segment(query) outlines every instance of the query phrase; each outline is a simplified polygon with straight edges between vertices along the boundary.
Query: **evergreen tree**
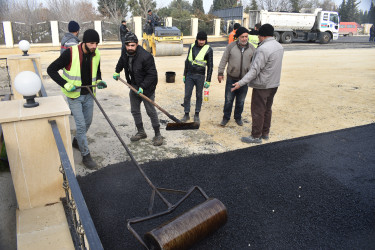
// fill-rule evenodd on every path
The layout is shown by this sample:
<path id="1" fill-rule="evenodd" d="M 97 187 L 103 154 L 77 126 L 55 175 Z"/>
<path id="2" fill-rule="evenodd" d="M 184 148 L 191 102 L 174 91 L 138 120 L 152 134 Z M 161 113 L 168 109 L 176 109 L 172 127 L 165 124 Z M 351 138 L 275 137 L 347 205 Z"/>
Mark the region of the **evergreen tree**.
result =
<path id="1" fill-rule="evenodd" d="M 301 7 L 301 1 L 299 0 L 290 0 L 290 3 L 292 8 L 292 12 L 296 12 L 298 13 L 300 11 Z"/>
<path id="2" fill-rule="evenodd" d="M 370 9 L 368 13 L 368 18 L 367 23 L 370 23 L 375 24 L 375 7 L 372 1 L 371 4 Z"/>
<path id="3" fill-rule="evenodd" d="M 217 10 L 230 8 L 238 6 L 237 5 L 237 1 L 235 0 L 213 0 L 213 11 Z"/>
<path id="4" fill-rule="evenodd" d="M 251 1 L 250 10 L 258 10 L 258 5 L 256 0 L 253 0 Z"/>
<path id="5" fill-rule="evenodd" d="M 198 12 L 205 13 L 204 10 L 203 5 L 203 1 L 201 0 L 193 0 L 193 2 L 192 6 L 195 13 Z"/>

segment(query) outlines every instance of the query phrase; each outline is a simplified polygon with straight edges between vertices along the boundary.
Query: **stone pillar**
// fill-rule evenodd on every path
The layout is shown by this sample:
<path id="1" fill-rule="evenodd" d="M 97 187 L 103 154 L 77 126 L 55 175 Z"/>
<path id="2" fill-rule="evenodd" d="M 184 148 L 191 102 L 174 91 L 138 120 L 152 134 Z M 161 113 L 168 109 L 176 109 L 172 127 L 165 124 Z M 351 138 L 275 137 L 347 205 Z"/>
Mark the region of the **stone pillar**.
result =
<path id="1" fill-rule="evenodd" d="M 14 46 L 13 34 L 12 29 L 11 22 L 7 21 L 4 21 L 3 24 L 4 33 L 6 48 L 13 48 Z"/>
<path id="2" fill-rule="evenodd" d="M 55 46 L 59 46 L 60 44 L 59 37 L 58 22 L 56 21 L 50 21 L 51 25 L 52 42 L 52 45 Z"/>
<path id="3" fill-rule="evenodd" d="M 221 20 L 219 19 L 214 19 L 214 28 L 215 26 L 214 35 L 216 36 L 220 36 L 220 30 Z"/>
<path id="4" fill-rule="evenodd" d="M 172 23 L 172 17 L 168 17 L 164 20 L 166 20 L 165 23 L 166 21 L 165 26 L 166 27 L 172 27 L 173 26 Z"/>
<path id="5" fill-rule="evenodd" d="M 11 173 L 17 199 L 18 207 L 20 211 L 38 207 L 43 207 L 49 204 L 59 203 L 61 197 L 65 197 L 65 193 L 62 186 L 63 182 L 63 177 L 59 170 L 61 164 L 59 155 L 51 127 L 48 121 L 52 119 L 56 121 L 70 161 L 74 169 L 74 165 L 69 120 L 70 110 L 62 96 L 52 96 L 50 97 L 36 98 L 39 106 L 32 108 L 23 108 L 24 100 L 16 100 L 0 102 L 0 121 L 3 131 Z"/>
<path id="6" fill-rule="evenodd" d="M 99 39 L 100 37 L 99 43 L 102 44 L 102 30 L 101 21 L 94 21 L 94 28 L 99 34 Z"/>
<path id="7" fill-rule="evenodd" d="M 192 37 L 196 37 L 196 36 L 198 32 L 198 18 L 191 18 L 191 35 Z"/>
<path id="8" fill-rule="evenodd" d="M 142 45 L 142 41 L 141 41 L 143 36 L 142 27 L 142 20 L 141 16 L 135 16 L 137 17 L 133 17 L 134 28 L 134 32 L 138 39 L 140 45 L 141 43 Z"/>
<path id="9" fill-rule="evenodd" d="M 11 84 L 14 96 L 13 95 L 13 99 L 23 99 L 23 96 L 15 90 L 14 85 L 13 87 L 14 80 L 17 74 L 23 71 L 31 71 L 36 73 L 34 66 L 33 60 L 34 60 L 39 73 L 39 77 L 41 78 L 43 83 L 42 70 L 40 60 L 40 55 L 38 54 L 30 54 L 27 56 L 22 56 L 23 52 L 19 49 L 20 53 L 19 55 L 12 55 L 7 58 L 8 62 L 8 67 L 11 80 Z"/>

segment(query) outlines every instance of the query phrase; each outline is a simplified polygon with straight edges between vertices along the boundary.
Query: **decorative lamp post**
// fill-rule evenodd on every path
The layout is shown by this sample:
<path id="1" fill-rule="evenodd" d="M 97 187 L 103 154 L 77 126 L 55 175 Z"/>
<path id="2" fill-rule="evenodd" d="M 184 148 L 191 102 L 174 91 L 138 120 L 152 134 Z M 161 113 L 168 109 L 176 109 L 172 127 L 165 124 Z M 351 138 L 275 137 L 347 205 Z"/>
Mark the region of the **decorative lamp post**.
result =
<path id="1" fill-rule="evenodd" d="M 23 56 L 28 56 L 28 53 L 27 53 L 30 48 L 30 43 L 26 40 L 21 40 L 19 43 L 19 47 L 23 52 L 24 53 Z"/>
<path id="2" fill-rule="evenodd" d="M 35 101 L 36 94 L 40 91 L 41 87 L 41 80 L 39 76 L 35 73 L 31 71 L 24 71 L 17 74 L 14 80 L 14 86 L 17 91 L 18 92 L 23 95 L 26 100 L 26 102 L 23 106 L 26 108 L 31 108 L 36 107 L 40 104 L 39 103 Z"/>

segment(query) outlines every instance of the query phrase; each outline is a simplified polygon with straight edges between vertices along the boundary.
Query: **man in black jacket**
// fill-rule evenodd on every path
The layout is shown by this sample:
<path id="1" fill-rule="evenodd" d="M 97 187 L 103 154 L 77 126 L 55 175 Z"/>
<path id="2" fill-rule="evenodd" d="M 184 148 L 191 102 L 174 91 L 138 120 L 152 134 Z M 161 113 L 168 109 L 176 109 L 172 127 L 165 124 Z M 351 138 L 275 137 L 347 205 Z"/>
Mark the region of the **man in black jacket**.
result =
<path id="1" fill-rule="evenodd" d="M 145 95 L 149 98 L 154 101 L 155 97 L 155 91 L 158 80 L 156 67 L 153 56 L 148 52 L 138 45 L 138 40 L 135 34 L 131 32 L 128 32 L 125 37 L 125 46 L 119 59 L 113 77 L 117 81 L 123 68 L 124 69 L 127 82 L 137 89 L 138 89 L 138 94 L 130 90 L 129 94 L 130 98 L 131 111 L 138 131 L 135 135 L 130 138 L 131 141 L 138 141 L 147 138 L 143 125 L 140 107 L 143 100 L 139 94 L 141 93 Z M 155 107 L 148 101 L 143 102 L 147 113 L 151 120 L 152 125 L 155 132 L 155 136 L 153 139 L 153 146 L 159 146 L 163 144 L 163 138 L 160 133 L 160 125 L 157 113 Z"/>
<path id="2" fill-rule="evenodd" d="M 196 89 L 196 104 L 195 109 L 194 122 L 200 123 L 199 114 L 202 104 L 202 96 L 203 88 L 209 88 L 213 69 L 213 51 L 211 47 L 207 44 L 207 34 L 203 31 L 201 31 L 197 34 L 195 43 L 191 44 L 189 50 L 187 58 L 185 62 L 185 66 L 183 78 L 183 82 L 185 83 L 184 110 L 185 114 L 181 121 L 184 122 L 190 120 L 190 116 L 189 116 L 192 92 L 195 85 Z M 206 68 L 207 66 L 207 75 L 205 81 Z"/>
<path id="3" fill-rule="evenodd" d="M 122 20 L 120 27 L 120 35 L 122 44 L 122 48 L 124 48 L 125 45 L 124 44 L 125 36 L 129 30 L 127 27 L 126 22 L 126 20 Z"/>

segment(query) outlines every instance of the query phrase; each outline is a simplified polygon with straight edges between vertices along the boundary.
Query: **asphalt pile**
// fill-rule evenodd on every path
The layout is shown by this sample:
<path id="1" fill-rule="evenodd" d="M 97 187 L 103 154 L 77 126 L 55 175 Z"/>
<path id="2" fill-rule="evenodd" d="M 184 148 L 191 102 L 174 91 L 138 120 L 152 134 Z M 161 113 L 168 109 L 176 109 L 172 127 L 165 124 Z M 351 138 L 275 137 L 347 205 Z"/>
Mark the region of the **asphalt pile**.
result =
<path id="1" fill-rule="evenodd" d="M 182 158 L 146 163 L 141 166 L 154 184 L 160 187 L 186 190 L 195 185 L 199 186 L 211 197 L 215 197 L 224 203 L 228 210 L 228 221 L 226 225 L 196 245 L 192 249 L 284 249 L 320 248 L 341 249 L 374 249 L 375 242 L 375 124 L 369 125 L 252 147 L 219 154 L 205 154 Z M 100 238 L 105 249 L 144 249 L 126 228 L 127 219 L 146 216 L 151 190 L 147 183 L 131 162 L 120 162 L 83 177 L 77 178 Z M 170 218 L 160 218 L 155 221 L 143 223 L 134 227 L 141 235 Z M 193 205 L 203 201 L 199 195 L 194 195 L 174 216 Z M 160 200 L 156 200 L 155 211 L 160 211 L 165 208 Z M 173 202 L 179 198 L 174 193 L 165 196 Z"/>

